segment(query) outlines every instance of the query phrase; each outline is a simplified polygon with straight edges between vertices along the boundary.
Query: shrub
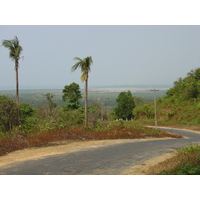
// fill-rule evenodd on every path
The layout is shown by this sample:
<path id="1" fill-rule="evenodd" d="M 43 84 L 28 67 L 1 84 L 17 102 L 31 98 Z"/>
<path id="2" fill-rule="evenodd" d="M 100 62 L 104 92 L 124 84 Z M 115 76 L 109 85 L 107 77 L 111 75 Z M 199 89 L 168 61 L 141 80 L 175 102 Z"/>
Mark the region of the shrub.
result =
<path id="1" fill-rule="evenodd" d="M 10 132 L 16 124 L 16 105 L 12 99 L 6 96 L 2 95 L 0 95 L 0 127 L 1 131 L 5 133 L 6 132 Z"/>

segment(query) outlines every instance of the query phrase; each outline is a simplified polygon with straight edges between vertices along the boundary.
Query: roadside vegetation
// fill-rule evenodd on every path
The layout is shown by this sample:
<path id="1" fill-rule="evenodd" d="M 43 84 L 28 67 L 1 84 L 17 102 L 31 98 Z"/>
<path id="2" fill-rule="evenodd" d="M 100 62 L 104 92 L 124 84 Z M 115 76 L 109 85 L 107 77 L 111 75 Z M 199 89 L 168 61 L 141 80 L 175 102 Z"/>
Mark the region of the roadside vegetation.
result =
<path id="1" fill-rule="evenodd" d="M 170 134 L 163 131 L 144 127 L 144 125 L 154 125 L 154 104 L 147 98 L 136 97 L 129 91 L 120 92 L 117 97 L 113 98 L 97 98 L 95 102 L 91 100 L 88 91 L 88 84 L 89 74 L 93 61 L 91 56 L 82 59 L 78 57 L 73 58 L 77 61 L 70 70 L 74 71 L 79 68 L 82 72 L 81 79 L 84 84 L 84 93 L 83 95 L 78 84 L 74 83 L 64 86 L 62 93 L 62 98 L 59 99 L 59 103 L 55 100 L 58 96 L 50 92 L 47 92 L 41 96 L 44 99 L 42 104 L 38 105 L 37 98 L 30 95 L 29 99 L 34 106 L 26 102 L 19 103 L 20 96 L 19 87 L 18 72 L 20 55 L 23 49 L 19 44 L 19 39 L 15 36 L 13 40 L 3 40 L 1 45 L 9 49 L 9 57 L 15 62 L 16 82 L 16 90 L 15 101 L 10 97 L 6 95 L 0 95 L 0 155 L 4 155 L 9 152 L 29 147 L 35 147 L 53 145 L 57 142 L 64 140 L 73 141 L 116 139 L 129 139 L 153 137 L 163 137 L 182 138 L 182 136 Z M 180 78 L 174 82 L 174 87 L 168 90 L 164 97 L 157 100 L 157 120 L 159 125 L 172 126 L 195 126 L 196 130 L 200 130 L 200 68 L 190 71 L 185 78 Z M 186 173 L 193 174 L 199 173 L 199 164 L 195 159 L 199 160 L 199 147 L 188 147 L 189 150 L 183 149 L 181 154 L 183 159 L 181 167 L 182 172 L 176 170 L 172 173 Z M 189 152 L 186 155 L 182 152 Z M 164 173 L 169 174 L 172 172 L 165 172 Z"/>
<path id="2" fill-rule="evenodd" d="M 194 144 L 187 147 L 181 148 L 182 149 L 176 151 L 174 156 L 164 161 L 159 163 L 148 169 L 145 173 L 145 174 L 152 175 L 199 175 L 200 173 L 200 146 L 198 145 L 194 145 Z"/>
<path id="3" fill-rule="evenodd" d="M 30 147 L 34 147 L 49 146 L 59 144 L 59 142 L 66 141 L 66 140 L 70 142 L 75 141 L 101 140 L 127 139 L 155 138 L 171 137 L 172 138 L 182 138 L 182 136 L 173 134 L 167 133 L 161 130 L 152 128 L 142 127 L 135 123 L 126 122 L 119 120 L 119 121 L 107 123 L 102 124 L 99 120 L 95 129 L 90 127 L 86 128 L 83 126 L 71 126 L 71 128 L 63 129 L 58 129 L 39 132 L 32 134 L 24 135 L 20 134 L 14 135 L 10 135 L 10 137 L 1 137 L 0 142 L 0 155 L 4 155 L 10 152 Z"/>
<path id="4" fill-rule="evenodd" d="M 160 174 L 165 175 L 199 175 L 200 173 L 200 146 L 198 145 L 191 145 L 188 147 L 182 148 L 182 149 L 178 151 L 178 155 L 177 157 L 179 161 L 175 168 L 167 172 L 168 171 L 164 171 Z"/>

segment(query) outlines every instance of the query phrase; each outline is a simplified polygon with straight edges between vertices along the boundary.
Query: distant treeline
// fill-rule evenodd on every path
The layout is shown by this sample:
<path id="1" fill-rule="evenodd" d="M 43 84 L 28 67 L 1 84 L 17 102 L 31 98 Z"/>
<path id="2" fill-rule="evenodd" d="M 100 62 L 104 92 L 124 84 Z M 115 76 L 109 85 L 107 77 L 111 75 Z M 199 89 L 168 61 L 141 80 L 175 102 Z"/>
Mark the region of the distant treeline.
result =
<path id="1" fill-rule="evenodd" d="M 63 105 L 67 103 L 62 100 L 62 89 L 39 89 L 35 90 L 31 89 L 32 90 L 20 90 L 20 96 L 19 94 L 20 102 L 21 103 L 27 103 L 32 106 L 35 107 L 41 106 L 47 104 L 47 101 L 45 95 L 47 93 L 51 93 L 55 95 L 53 99 L 57 104 L 58 105 Z M 116 100 L 120 92 L 100 92 L 90 91 L 88 100 L 89 104 L 90 105 L 94 103 L 101 104 L 99 105 L 106 106 L 114 107 L 117 105 Z M 139 105 L 144 104 L 150 102 L 154 100 L 154 93 L 150 91 L 146 91 L 142 90 L 141 92 L 134 92 L 131 94 L 135 97 L 135 101 L 136 105 Z M 15 97 L 15 91 L 13 90 L 6 90 L 4 91 L 0 91 L 0 95 L 5 95 L 13 99 L 14 101 Z M 156 93 L 157 99 L 162 97 L 165 96 L 167 90 L 161 90 Z M 80 99 L 80 104 L 84 105 L 84 99 Z M 84 96 L 83 90 L 82 92 L 83 96 Z"/>

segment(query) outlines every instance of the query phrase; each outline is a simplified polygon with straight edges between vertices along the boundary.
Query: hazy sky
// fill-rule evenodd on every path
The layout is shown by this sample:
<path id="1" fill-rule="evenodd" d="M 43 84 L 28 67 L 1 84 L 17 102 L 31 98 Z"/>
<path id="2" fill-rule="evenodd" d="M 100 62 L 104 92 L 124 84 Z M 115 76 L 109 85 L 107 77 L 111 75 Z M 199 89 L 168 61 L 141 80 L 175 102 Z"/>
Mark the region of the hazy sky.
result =
<path id="1" fill-rule="evenodd" d="M 8 26 L 0 25 L 0 42 L 5 39 L 12 39 L 15 35 L 19 38 L 23 51 L 21 55 L 25 58 L 20 60 L 19 76 L 20 86 L 21 89 L 54 88 L 62 88 L 70 83 L 75 82 L 83 86 L 80 80 L 81 70 L 71 73 L 71 66 L 75 64 L 74 57 L 78 57 L 83 58 L 91 55 L 93 59 L 92 71 L 89 75 L 89 86 L 137 85 L 172 85 L 180 77 L 185 77 L 187 73 L 193 69 L 200 67 L 200 26 L 147 26 L 143 25 L 139 26 L 135 25 L 102 26 L 98 25 L 84 26 L 72 25 L 52 26 L 26 26 Z M 0 89 L 15 89 L 15 78 L 14 63 L 9 57 L 9 52 L 7 48 L 0 46 Z"/>

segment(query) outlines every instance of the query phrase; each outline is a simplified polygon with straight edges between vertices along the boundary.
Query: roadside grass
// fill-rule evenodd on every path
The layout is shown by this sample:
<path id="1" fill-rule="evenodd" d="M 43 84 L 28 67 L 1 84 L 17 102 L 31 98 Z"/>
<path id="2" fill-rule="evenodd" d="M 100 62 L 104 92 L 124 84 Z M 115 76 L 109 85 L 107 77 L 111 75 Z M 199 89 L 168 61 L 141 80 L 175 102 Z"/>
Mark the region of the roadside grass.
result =
<path id="1" fill-rule="evenodd" d="M 200 175 L 200 146 L 196 144 L 193 144 L 189 146 L 176 151 L 176 152 L 175 156 L 157 164 L 150 168 L 145 172 L 145 174 L 152 175 Z"/>
<path id="2" fill-rule="evenodd" d="M 59 141 L 82 141 L 97 140 L 130 139 L 136 139 L 152 137 L 153 138 L 161 138 L 165 137 L 178 138 L 182 138 L 182 136 L 168 133 L 164 131 L 157 129 L 150 128 L 141 126 L 132 121 L 130 122 L 119 121 L 113 122 L 103 124 L 99 124 L 96 128 L 85 128 L 82 126 L 76 127 L 72 127 L 67 129 L 53 130 L 49 130 L 45 132 L 40 132 L 35 134 L 25 135 L 19 134 L 4 138 L 0 138 L 0 156 L 4 155 L 10 152 L 26 148 L 35 147 L 41 147 L 48 146 L 57 145 Z"/>

